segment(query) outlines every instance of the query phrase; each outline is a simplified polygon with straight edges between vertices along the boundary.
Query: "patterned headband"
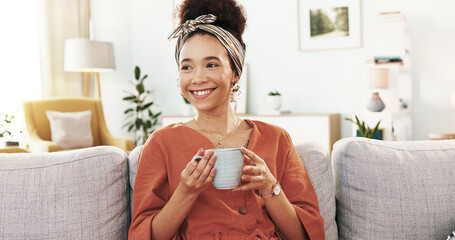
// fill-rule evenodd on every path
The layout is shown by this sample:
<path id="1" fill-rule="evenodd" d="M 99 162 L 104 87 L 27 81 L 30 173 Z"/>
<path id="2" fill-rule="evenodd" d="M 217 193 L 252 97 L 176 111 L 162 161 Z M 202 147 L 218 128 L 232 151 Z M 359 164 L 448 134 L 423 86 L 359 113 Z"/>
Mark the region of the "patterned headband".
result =
<path id="1" fill-rule="evenodd" d="M 215 22 L 216 16 L 210 14 L 206 15 L 202 15 L 198 17 L 194 20 L 187 20 L 186 22 L 175 29 L 168 39 L 178 38 L 175 51 L 175 59 L 179 65 L 179 55 L 182 48 L 189 34 L 199 29 L 206 31 L 214 35 L 223 45 L 226 49 L 229 55 L 233 61 L 238 72 L 240 77 L 242 75 L 242 71 L 244 62 L 244 57 L 245 51 L 238 39 L 234 37 L 231 33 L 218 26 L 209 24 Z"/>

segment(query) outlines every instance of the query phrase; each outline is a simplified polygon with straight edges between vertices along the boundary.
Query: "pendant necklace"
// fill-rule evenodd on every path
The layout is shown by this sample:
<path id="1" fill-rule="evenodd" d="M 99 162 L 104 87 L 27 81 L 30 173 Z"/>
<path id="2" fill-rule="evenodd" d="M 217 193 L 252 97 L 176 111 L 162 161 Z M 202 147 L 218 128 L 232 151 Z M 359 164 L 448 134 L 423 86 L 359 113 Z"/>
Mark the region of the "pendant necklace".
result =
<path id="1" fill-rule="evenodd" d="M 240 125 L 240 120 L 241 119 L 237 118 L 237 122 L 235 127 L 231 132 L 227 134 L 227 136 L 219 140 L 209 131 L 203 129 L 196 120 L 197 119 L 193 118 L 199 130 L 207 133 L 211 135 L 211 137 L 216 141 L 212 143 L 218 148 L 224 147 L 223 146 L 222 142 L 231 136 L 237 129 Z"/>

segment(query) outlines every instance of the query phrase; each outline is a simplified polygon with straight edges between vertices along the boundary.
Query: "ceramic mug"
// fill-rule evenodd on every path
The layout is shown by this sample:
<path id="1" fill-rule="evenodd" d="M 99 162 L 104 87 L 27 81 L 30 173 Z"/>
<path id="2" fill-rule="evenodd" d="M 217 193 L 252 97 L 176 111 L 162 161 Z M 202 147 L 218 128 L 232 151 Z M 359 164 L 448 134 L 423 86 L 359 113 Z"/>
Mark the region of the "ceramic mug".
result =
<path id="1" fill-rule="evenodd" d="M 216 174 L 212 182 L 216 189 L 233 189 L 237 187 L 239 183 L 241 178 L 244 160 L 244 157 L 239 148 L 217 148 L 206 150 L 206 152 L 212 150 L 217 157 L 214 167 L 216 170 Z M 202 156 L 196 156 L 191 160 L 198 160 L 202 159 Z"/>

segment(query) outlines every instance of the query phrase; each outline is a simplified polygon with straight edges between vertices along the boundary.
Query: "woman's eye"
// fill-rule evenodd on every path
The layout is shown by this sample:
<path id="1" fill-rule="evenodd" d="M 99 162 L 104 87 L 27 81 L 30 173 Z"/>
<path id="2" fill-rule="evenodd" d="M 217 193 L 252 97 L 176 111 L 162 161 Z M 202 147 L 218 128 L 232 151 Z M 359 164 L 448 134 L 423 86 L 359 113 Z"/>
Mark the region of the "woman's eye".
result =
<path id="1" fill-rule="evenodd" d="M 212 68 L 217 66 L 217 64 L 211 63 L 210 63 L 206 65 L 208 66 L 206 67 Z"/>
<path id="2" fill-rule="evenodd" d="M 183 66 L 182 65 L 181 70 L 188 70 L 191 68 L 188 66 Z"/>

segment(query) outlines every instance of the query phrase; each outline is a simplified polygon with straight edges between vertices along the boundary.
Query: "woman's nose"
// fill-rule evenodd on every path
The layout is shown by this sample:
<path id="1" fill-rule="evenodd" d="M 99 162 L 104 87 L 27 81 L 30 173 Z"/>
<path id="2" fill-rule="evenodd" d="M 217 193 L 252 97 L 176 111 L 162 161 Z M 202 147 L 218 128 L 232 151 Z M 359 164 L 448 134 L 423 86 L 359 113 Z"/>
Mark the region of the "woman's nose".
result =
<path id="1" fill-rule="evenodd" d="M 196 69 L 195 73 L 192 79 L 192 83 L 194 84 L 198 84 L 203 83 L 207 81 L 207 79 L 206 75 L 202 69 Z"/>

